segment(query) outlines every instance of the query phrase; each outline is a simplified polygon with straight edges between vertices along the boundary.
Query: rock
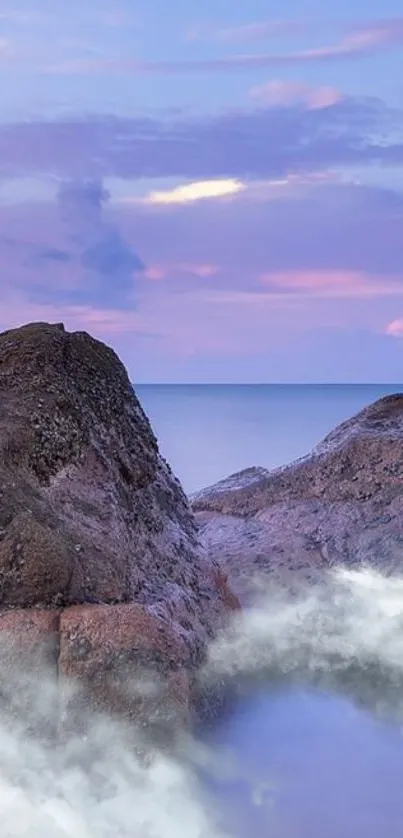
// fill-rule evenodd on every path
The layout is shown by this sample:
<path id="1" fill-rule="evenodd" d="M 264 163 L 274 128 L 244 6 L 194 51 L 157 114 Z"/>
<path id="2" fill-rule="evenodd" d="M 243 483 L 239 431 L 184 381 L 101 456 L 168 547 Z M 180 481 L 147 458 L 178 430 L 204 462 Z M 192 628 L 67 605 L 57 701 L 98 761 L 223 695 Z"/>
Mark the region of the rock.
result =
<path id="1" fill-rule="evenodd" d="M 144 722 L 164 730 L 178 722 L 186 721 L 189 710 L 189 674 L 190 668 L 186 643 L 161 620 L 150 614 L 145 607 L 137 604 L 114 605 L 74 606 L 63 611 L 60 620 L 60 642 L 59 675 L 67 686 L 65 698 L 65 712 L 74 729 L 85 720 L 88 713 L 107 710 L 111 714 L 117 714 L 125 719 Z M 78 687 L 71 692 L 72 682 Z"/>
<path id="2" fill-rule="evenodd" d="M 0 722 L 9 722 L 11 717 L 24 733 L 40 729 L 42 734 L 53 735 L 56 731 L 58 721 L 56 715 L 59 648 L 59 613 L 53 610 L 25 609 L 9 611 L 0 611 Z"/>
<path id="3" fill-rule="evenodd" d="M 138 634 L 152 658 L 152 650 L 161 657 L 161 671 L 166 669 L 165 653 L 173 662 L 180 653 L 187 667 L 194 668 L 202 661 L 206 645 L 236 604 L 215 560 L 208 559 L 201 547 L 194 518 L 180 484 L 159 452 L 156 438 L 132 388 L 125 369 L 113 350 L 84 333 L 67 333 L 62 324 L 35 323 L 0 334 L 0 608 L 11 609 L 60 609 L 63 672 L 87 679 L 86 672 L 107 670 L 107 649 L 112 661 L 123 648 L 130 668 L 138 651 Z M 76 653 L 81 641 L 90 658 L 80 660 Z M 83 639 L 70 640 L 72 624 Z M 82 606 L 82 612 L 69 610 L 71 606 Z"/>
<path id="4" fill-rule="evenodd" d="M 289 585 L 300 578 L 313 581 L 327 568 L 340 564 L 355 566 L 366 563 L 390 573 L 403 570 L 403 394 L 396 394 L 379 400 L 336 428 L 307 456 L 285 467 L 271 471 L 261 468 L 241 472 L 193 496 L 192 505 L 199 523 L 200 533 L 211 559 L 219 558 L 233 590 L 245 599 L 252 592 L 251 579 L 255 576 Z"/>

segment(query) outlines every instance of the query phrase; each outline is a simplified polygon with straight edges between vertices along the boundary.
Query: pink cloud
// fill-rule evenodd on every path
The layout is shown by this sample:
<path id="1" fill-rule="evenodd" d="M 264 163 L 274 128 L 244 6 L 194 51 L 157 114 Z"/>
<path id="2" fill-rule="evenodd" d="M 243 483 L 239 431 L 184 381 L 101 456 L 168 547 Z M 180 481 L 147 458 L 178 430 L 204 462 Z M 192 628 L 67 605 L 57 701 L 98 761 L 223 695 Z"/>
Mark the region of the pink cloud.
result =
<path id="1" fill-rule="evenodd" d="M 282 80 L 272 80 L 264 84 L 253 87 L 249 93 L 251 98 L 255 99 L 268 106 L 282 106 L 289 107 L 297 104 L 301 104 L 309 110 L 314 110 L 329 107 L 335 104 L 341 100 L 342 96 L 336 88 L 329 86 L 323 86 L 313 87 L 301 82 L 294 82 Z"/>
<path id="2" fill-rule="evenodd" d="M 182 265 L 181 268 L 186 272 L 194 273 L 197 276 L 201 278 L 206 278 L 214 276 L 219 272 L 219 267 L 215 265 L 202 264 L 198 265 L 191 265 Z"/>
<path id="3" fill-rule="evenodd" d="M 399 318 L 389 322 L 385 329 L 385 333 L 390 336 L 397 338 L 403 338 L 403 318 Z"/>
<path id="4" fill-rule="evenodd" d="M 376 297 L 399 296 L 403 294 L 403 285 L 392 281 L 386 281 L 382 276 L 374 278 L 360 271 L 320 270 L 297 270 L 293 271 L 262 273 L 259 278 L 261 284 L 269 288 L 274 295 L 298 295 L 327 298 L 367 298 Z"/>
<path id="5" fill-rule="evenodd" d="M 311 330 L 370 324 L 379 333 L 393 317 L 403 293 L 401 247 L 401 221 L 396 194 L 342 186 L 321 186 L 314 197 L 312 190 L 305 199 L 266 202 L 246 200 L 220 207 L 183 208 L 170 214 L 149 211 L 142 205 L 106 209 L 105 222 L 116 224 L 130 245 L 134 238 L 149 268 L 151 278 L 170 281 L 148 281 L 143 275 L 137 283 L 133 302 L 121 306 L 108 273 L 90 298 L 82 294 L 87 281 L 78 260 L 46 262 L 38 268 L 25 263 L 32 247 L 55 249 L 64 246 L 62 223 L 51 202 L 0 208 L 0 255 L 2 266 L 0 281 L 0 328 L 31 320 L 65 321 L 67 328 L 85 329 L 119 347 L 125 345 L 129 357 L 142 359 L 140 372 L 146 380 L 143 363 L 164 370 L 166 355 L 172 358 L 172 380 L 177 376 L 174 360 L 213 357 L 234 358 L 241 349 L 245 358 L 274 349 L 291 333 L 300 336 Z"/>
<path id="6" fill-rule="evenodd" d="M 192 275 L 201 278 L 208 278 L 216 275 L 220 271 L 217 265 L 208 264 L 186 263 L 169 263 L 167 264 L 157 264 L 148 266 L 144 272 L 144 276 L 148 279 L 154 281 L 159 281 L 176 274 L 183 274 Z"/>
<path id="7" fill-rule="evenodd" d="M 146 268 L 143 275 L 147 279 L 153 281 L 158 281 L 162 280 L 166 278 L 169 272 L 165 266 L 153 265 L 155 266 L 150 266 Z"/>

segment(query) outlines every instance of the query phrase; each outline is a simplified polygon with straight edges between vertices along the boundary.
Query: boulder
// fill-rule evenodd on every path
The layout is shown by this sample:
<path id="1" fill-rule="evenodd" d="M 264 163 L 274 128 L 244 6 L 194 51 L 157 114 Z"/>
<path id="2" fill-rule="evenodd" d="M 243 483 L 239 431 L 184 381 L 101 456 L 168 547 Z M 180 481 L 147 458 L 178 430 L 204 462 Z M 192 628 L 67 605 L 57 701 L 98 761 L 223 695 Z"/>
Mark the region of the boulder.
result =
<path id="1" fill-rule="evenodd" d="M 194 517 L 178 480 L 159 452 L 157 441 L 133 390 L 124 367 L 113 350 L 83 332 L 68 333 L 61 324 L 34 323 L 0 334 L 0 609 L 0 627 L 10 625 L 9 609 L 18 609 L 17 625 L 23 625 L 23 609 L 30 609 L 27 619 L 39 626 L 43 613 L 58 614 L 61 672 L 98 685 L 103 670 L 120 678 L 117 658 L 130 668 L 146 646 L 149 659 L 160 660 L 160 671 L 197 668 L 207 644 L 237 603 L 222 575 L 217 561 L 208 559 L 201 547 Z M 109 690 L 97 685 L 98 697 Z"/>
<path id="2" fill-rule="evenodd" d="M 112 606 L 74 606 L 62 611 L 60 622 L 60 640 L 59 675 L 65 688 L 60 691 L 69 723 L 75 728 L 84 721 L 87 714 L 107 709 L 129 721 L 141 719 L 149 725 L 164 727 L 188 720 L 190 694 L 188 650 L 184 641 L 161 620 L 153 616 L 141 605 L 135 603 Z"/>
<path id="3" fill-rule="evenodd" d="M 211 560 L 219 559 L 234 591 L 245 599 L 253 592 L 252 578 L 289 585 L 302 580 L 317 581 L 324 569 L 341 564 L 354 568 L 364 563 L 388 573 L 403 571 L 403 393 L 382 398 L 336 428 L 308 455 L 289 465 L 272 471 L 261 468 L 248 469 L 194 495 L 191 500 L 199 524 L 200 534 Z"/>

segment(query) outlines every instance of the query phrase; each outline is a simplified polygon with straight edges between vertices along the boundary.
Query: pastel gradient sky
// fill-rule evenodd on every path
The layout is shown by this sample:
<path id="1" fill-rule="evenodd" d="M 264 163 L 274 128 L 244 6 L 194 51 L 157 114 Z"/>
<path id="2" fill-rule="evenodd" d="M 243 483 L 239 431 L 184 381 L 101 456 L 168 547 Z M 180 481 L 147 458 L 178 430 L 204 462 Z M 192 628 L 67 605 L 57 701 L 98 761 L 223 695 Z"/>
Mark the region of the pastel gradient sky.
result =
<path id="1" fill-rule="evenodd" d="M 401 0 L 339 0 L 331 5 L 318 0 L 206 0 L 201 6 L 180 0 L 3 0 L 0 11 L 0 330 L 33 320 L 63 321 L 70 329 L 85 329 L 116 347 L 135 382 L 397 382 L 403 380 L 403 12 Z"/>

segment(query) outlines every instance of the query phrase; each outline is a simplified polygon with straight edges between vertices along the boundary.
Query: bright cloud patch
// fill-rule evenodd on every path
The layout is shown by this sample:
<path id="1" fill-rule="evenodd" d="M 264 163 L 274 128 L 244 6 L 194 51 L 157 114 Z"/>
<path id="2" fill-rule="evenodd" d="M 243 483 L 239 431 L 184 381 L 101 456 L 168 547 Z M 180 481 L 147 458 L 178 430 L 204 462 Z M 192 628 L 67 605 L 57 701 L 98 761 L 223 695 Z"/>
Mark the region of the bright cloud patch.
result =
<path id="1" fill-rule="evenodd" d="M 176 187 L 171 190 L 150 192 L 146 199 L 146 203 L 157 204 L 180 204 L 192 202 L 203 199 L 207 199 L 224 197 L 236 194 L 245 189 L 247 187 L 241 181 L 234 179 L 201 181 L 190 183 Z"/>

